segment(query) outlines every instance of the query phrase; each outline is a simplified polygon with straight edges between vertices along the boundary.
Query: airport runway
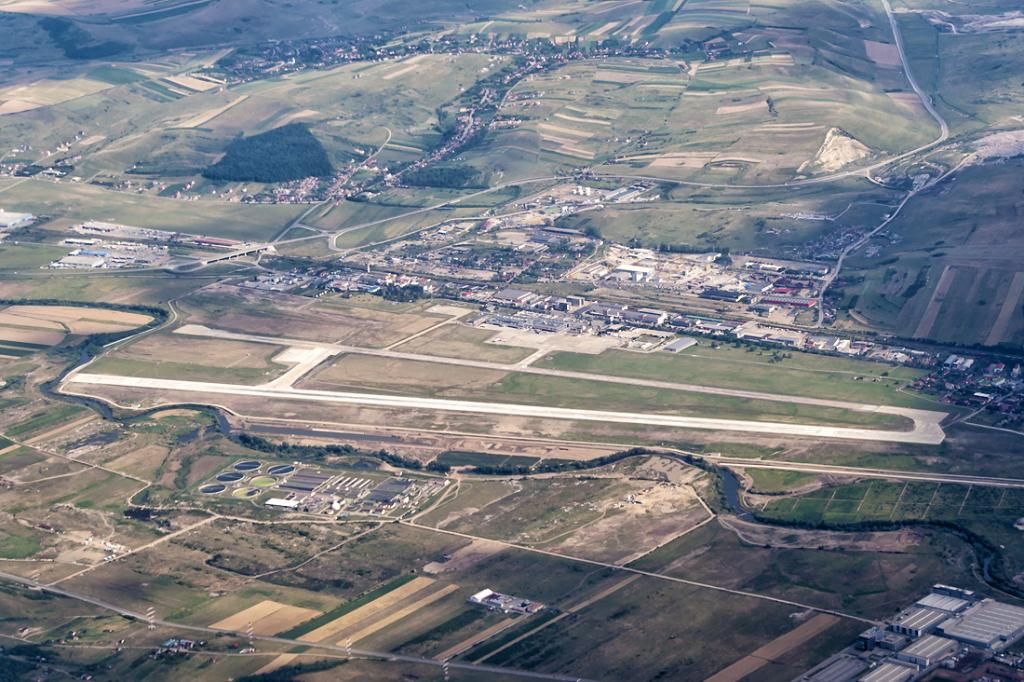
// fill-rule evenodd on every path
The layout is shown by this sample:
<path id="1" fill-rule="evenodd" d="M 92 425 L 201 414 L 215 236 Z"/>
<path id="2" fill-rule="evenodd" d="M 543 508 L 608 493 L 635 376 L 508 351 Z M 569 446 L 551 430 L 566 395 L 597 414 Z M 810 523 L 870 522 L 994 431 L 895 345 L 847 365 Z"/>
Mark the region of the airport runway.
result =
<path id="1" fill-rule="evenodd" d="M 577 380 L 594 381 L 746 399 L 797 404 L 901 416 L 913 422 L 913 427 L 905 433 L 918 435 L 919 440 L 902 440 L 897 442 L 912 442 L 934 444 L 941 443 L 946 436 L 940 424 L 948 416 L 945 412 L 884 405 L 876 405 L 837 400 L 777 394 L 746 390 L 582 372 L 523 366 L 519 363 L 508 364 L 458 358 L 440 357 L 388 349 L 374 349 L 322 342 L 238 333 L 189 324 L 174 331 L 178 334 L 314 349 L 330 354 L 358 354 L 378 357 L 509 372 L 517 372 Z M 299 378 L 294 372 L 288 372 L 293 382 Z M 277 380 L 274 387 L 284 387 L 284 382 Z"/>
<path id="2" fill-rule="evenodd" d="M 915 421 L 913 429 L 908 431 L 872 429 L 740 420 L 578 409 L 506 403 L 424 398 L 377 394 L 300 389 L 280 386 L 249 386 L 208 382 L 121 376 L 83 372 L 77 372 L 67 378 L 65 384 L 121 387 L 198 394 L 230 395 L 271 399 L 354 405 L 395 409 L 413 409 L 520 417 L 645 425 L 690 429 L 759 433 L 771 435 L 937 445 L 943 441 L 944 434 L 937 424 Z"/>

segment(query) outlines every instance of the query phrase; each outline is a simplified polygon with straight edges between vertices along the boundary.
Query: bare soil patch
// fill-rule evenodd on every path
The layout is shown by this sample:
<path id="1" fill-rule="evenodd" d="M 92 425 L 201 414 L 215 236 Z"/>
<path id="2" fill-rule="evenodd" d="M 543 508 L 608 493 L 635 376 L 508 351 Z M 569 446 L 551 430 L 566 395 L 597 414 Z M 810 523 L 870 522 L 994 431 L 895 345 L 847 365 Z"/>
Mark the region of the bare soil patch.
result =
<path id="1" fill-rule="evenodd" d="M 864 45 L 868 58 L 877 64 L 884 66 L 900 66 L 900 61 L 899 50 L 895 44 L 884 43 L 870 40 L 864 40 Z"/>
<path id="2" fill-rule="evenodd" d="M 152 319 L 149 315 L 96 308 L 69 306 L 16 305 L 5 308 L 3 312 L 21 319 L 39 321 L 44 328 L 52 328 L 52 324 L 57 324 L 73 334 L 88 334 L 127 331 L 149 323 Z"/>
<path id="3" fill-rule="evenodd" d="M 210 625 L 209 627 L 237 631 L 246 631 L 251 624 L 253 632 L 260 635 L 273 635 L 286 630 L 321 614 L 318 610 L 297 607 L 269 600 L 265 600 Z"/>

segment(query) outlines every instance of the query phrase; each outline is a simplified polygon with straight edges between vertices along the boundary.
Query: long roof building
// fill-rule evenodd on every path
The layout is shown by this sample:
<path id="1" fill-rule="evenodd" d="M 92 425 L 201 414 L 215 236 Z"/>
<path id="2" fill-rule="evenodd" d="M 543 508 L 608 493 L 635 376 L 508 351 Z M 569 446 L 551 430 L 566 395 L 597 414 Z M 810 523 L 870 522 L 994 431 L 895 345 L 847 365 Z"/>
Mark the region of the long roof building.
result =
<path id="1" fill-rule="evenodd" d="M 952 617 L 937 628 L 945 636 L 970 645 L 987 648 L 997 651 L 1003 650 L 1024 636 L 1024 608 L 986 599 L 971 607 L 958 616 Z"/>

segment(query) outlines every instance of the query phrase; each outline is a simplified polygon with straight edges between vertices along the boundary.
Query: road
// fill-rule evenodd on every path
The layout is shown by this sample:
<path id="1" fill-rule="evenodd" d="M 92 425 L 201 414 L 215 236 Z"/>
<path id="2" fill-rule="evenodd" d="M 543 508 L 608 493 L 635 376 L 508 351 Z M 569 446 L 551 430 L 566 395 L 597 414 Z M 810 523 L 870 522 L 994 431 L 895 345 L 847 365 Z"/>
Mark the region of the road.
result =
<path id="1" fill-rule="evenodd" d="M 880 0 L 887 16 L 900 58 L 906 79 L 930 115 L 940 127 L 940 137 L 932 146 L 948 139 L 949 135 L 949 129 L 948 124 L 935 108 L 932 98 L 920 87 L 910 67 L 896 17 L 893 11 L 889 0 Z"/>
<path id="2" fill-rule="evenodd" d="M 541 680 L 553 680 L 561 682 L 585 682 L 576 676 L 540 673 L 505 667 L 452 661 L 443 662 L 435 659 L 356 648 L 351 648 L 325 643 L 315 643 L 279 637 L 250 634 L 245 632 L 193 625 L 159 619 L 150 620 L 143 614 L 107 601 L 66 589 L 38 584 L 27 578 L 0 571 L 0 580 L 17 584 L 25 588 L 80 601 L 140 622 L 150 622 L 155 625 L 185 631 L 203 633 L 210 635 L 232 635 L 241 639 L 331 651 L 357 658 L 424 665 L 439 668 L 446 665 L 448 668 Z"/>
<path id="3" fill-rule="evenodd" d="M 811 463 L 765 460 L 702 454 L 696 456 L 718 465 L 730 468 L 749 469 L 764 469 L 852 477 L 962 485 L 976 485 L 990 487 L 1024 489 L 1024 479 L 1000 477 L 905 471 L 852 466 L 826 465 Z"/>
<path id="4" fill-rule="evenodd" d="M 323 201 L 313 204 L 297 217 L 288 223 L 271 242 L 277 244 L 294 228 L 304 228 L 316 232 L 323 232 L 316 228 L 302 224 L 305 218 L 318 209 L 337 200 L 329 199 Z M 383 151 L 390 142 L 393 136 L 391 129 L 385 126 L 384 129 L 386 133 L 385 141 L 373 152 L 369 155 L 344 178 L 339 179 L 339 184 L 344 184 L 360 170 L 364 168 Z"/>
<path id="5" fill-rule="evenodd" d="M 403 525 L 423 530 L 475 541 L 496 543 L 505 547 L 565 560 L 661 580 L 769 602 L 797 608 L 803 610 L 829 614 L 873 625 L 875 621 L 844 612 L 822 608 L 799 602 L 750 591 L 735 589 L 655 572 L 635 568 L 628 566 L 562 554 L 529 546 L 423 525 L 407 520 L 398 521 Z"/>
<path id="6" fill-rule="evenodd" d="M 769 434 L 778 437 L 784 436 L 935 445 L 942 443 L 944 436 L 941 430 L 917 423 L 912 431 L 904 431 L 697 417 L 566 408 L 537 405 L 412 397 L 391 395 L 260 386 L 247 386 L 209 382 L 131 377 L 81 372 L 68 378 L 61 390 L 66 393 L 76 394 L 70 385 L 102 386 L 197 394 L 228 395 L 263 399 L 314 402 L 403 410 L 420 410 L 548 419 L 658 426 L 673 428 Z"/>
<path id="7" fill-rule="evenodd" d="M 897 161 L 940 144 L 948 139 L 950 133 L 948 123 L 935 108 L 932 98 L 920 87 L 910 67 L 898 23 L 889 0 L 880 0 L 888 19 L 906 79 L 926 110 L 939 126 L 940 134 L 936 141 L 890 160 L 884 164 L 868 167 L 867 172 L 892 162 Z M 899 215 L 910 200 L 919 193 L 943 180 L 961 167 L 967 159 L 963 159 L 956 167 L 922 187 L 911 190 L 882 222 L 856 242 L 846 247 L 840 254 L 834 267 L 824 281 L 817 297 L 817 311 L 816 326 L 821 327 L 824 322 L 824 308 L 822 304 L 826 292 L 838 276 L 847 257 L 888 225 Z"/>

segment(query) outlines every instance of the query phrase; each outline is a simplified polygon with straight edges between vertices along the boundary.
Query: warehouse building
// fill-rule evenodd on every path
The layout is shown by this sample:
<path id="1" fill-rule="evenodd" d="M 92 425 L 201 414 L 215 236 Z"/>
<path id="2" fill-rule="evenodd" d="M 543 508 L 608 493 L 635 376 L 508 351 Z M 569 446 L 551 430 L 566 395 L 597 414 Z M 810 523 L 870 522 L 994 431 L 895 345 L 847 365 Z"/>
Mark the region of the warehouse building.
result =
<path id="1" fill-rule="evenodd" d="M 30 224 L 36 218 L 31 214 L 10 212 L 0 209 L 0 229 L 12 229 Z"/>
<path id="2" fill-rule="evenodd" d="M 687 336 L 682 336 L 666 344 L 663 348 L 664 351 L 675 353 L 681 352 L 697 344 L 697 339 Z"/>
<path id="3" fill-rule="evenodd" d="M 931 679 L 929 675 L 941 665 L 959 673 L 972 671 L 972 661 L 989 659 L 1013 646 L 1024 637 L 1024 608 L 982 598 L 973 591 L 939 584 L 926 595 L 885 623 L 884 627 L 873 627 L 862 633 L 857 641 L 798 678 L 800 682 L 908 682 Z"/>
<path id="4" fill-rule="evenodd" d="M 1024 608 L 1002 603 L 989 599 L 985 599 L 966 610 L 960 615 L 951 618 L 941 625 L 939 631 L 945 636 L 969 645 L 997 651 L 1002 651 L 1024 637 Z"/>
<path id="5" fill-rule="evenodd" d="M 910 663 L 922 669 L 931 667 L 957 652 L 960 647 L 958 643 L 950 639 L 934 635 L 928 635 L 919 639 L 898 653 L 896 659 Z"/>
<path id="6" fill-rule="evenodd" d="M 914 606 L 901 612 L 889 623 L 889 630 L 915 639 L 934 631 L 937 626 L 948 618 L 949 614 L 945 612 L 927 608 Z"/>
<path id="7" fill-rule="evenodd" d="M 760 303 L 763 304 L 785 306 L 807 308 L 813 307 L 818 304 L 816 299 L 798 296 L 776 295 L 771 295 L 760 298 Z"/>
<path id="8" fill-rule="evenodd" d="M 832 659 L 824 666 L 814 671 L 809 675 L 801 679 L 807 682 L 848 682 L 855 679 L 868 667 L 868 663 L 862 658 L 850 656 L 840 656 Z"/>
<path id="9" fill-rule="evenodd" d="M 887 661 L 882 663 L 866 674 L 859 678 L 859 682 L 906 682 L 915 677 L 917 672 L 916 668 L 911 667 L 894 661 Z"/>
<path id="10" fill-rule="evenodd" d="M 916 602 L 917 606 L 946 612 L 950 614 L 956 614 L 960 613 L 969 607 L 972 602 L 962 598 L 940 593 L 934 591 Z"/>
<path id="11" fill-rule="evenodd" d="M 274 498 L 266 500 L 265 505 L 269 507 L 282 509 L 293 510 L 297 509 L 299 505 L 299 501 L 294 499 Z"/>
<path id="12" fill-rule="evenodd" d="M 655 272 L 654 268 L 650 267 L 630 264 L 624 264 L 616 267 L 615 272 L 623 275 L 633 282 L 638 283 L 642 283 L 653 279 Z"/>
<path id="13" fill-rule="evenodd" d="M 699 296 L 704 299 L 727 302 L 738 303 L 742 302 L 749 297 L 743 292 L 732 291 L 713 287 L 707 287 L 700 292 Z"/>

